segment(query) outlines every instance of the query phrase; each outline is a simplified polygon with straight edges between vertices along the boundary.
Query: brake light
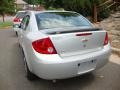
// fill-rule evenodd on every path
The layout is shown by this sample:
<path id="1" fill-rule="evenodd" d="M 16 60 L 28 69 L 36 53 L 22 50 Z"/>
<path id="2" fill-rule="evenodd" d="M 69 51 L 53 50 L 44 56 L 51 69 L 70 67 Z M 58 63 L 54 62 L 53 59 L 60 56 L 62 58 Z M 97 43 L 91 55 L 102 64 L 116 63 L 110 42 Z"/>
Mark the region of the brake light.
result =
<path id="1" fill-rule="evenodd" d="M 79 34 L 76 34 L 76 36 L 88 36 L 93 34 L 91 33 L 83 33 Z"/>
<path id="2" fill-rule="evenodd" d="M 54 46 L 51 41 L 49 37 L 42 39 L 32 42 L 32 45 L 35 51 L 42 54 L 57 54 L 56 49 L 55 50 Z"/>
<path id="3" fill-rule="evenodd" d="M 12 21 L 15 22 L 20 22 L 20 19 L 18 18 L 16 18 Z"/>
<path id="4" fill-rule="evenodd" d="M 107 45 L 108 43 L 108 36 L 107 31 L 105 37 L 104 41 L 104 45 Z"/>

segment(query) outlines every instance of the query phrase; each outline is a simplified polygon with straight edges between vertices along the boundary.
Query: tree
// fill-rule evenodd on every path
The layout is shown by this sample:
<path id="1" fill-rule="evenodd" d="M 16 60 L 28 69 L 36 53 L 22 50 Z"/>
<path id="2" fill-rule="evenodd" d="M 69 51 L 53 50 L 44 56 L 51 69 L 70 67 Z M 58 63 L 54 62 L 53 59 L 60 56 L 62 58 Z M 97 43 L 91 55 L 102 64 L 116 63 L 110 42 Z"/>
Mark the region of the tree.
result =
<path id="1" fill-rule="evenodd" d="M 34 0 L 34 2 L 37 2 L 38 4 L 42 4 L 47 8 L 51 7 L 55 8 L 53 7 L 58 8 L 64 8 L 66 10 L 70 10 L 78 12 L 85 16 L 92 16 L 94 22 L 97 22 L 98 21 L 97 17 L 101 15 L 97 15 L 101 13 L 98 13 L 98 6 L 102 3 L 106 1 L 107 0 Z M 27 0 L 25 1 L 29 1 L 31 0 Z"/>
<path id="2" fill-rule="evenodd" d="M 72 1 L 67 0 L 63 0 L 63 4 L 65 5 L 63 5 L 66 10 L 70 10 L 78 12 L 84 15 L 85 16 L 87 16 L 91 8 L 91 4 L 89 0 L 70 0 Z"/>
<path id="3" fill-rule="evenodd" d="M 90 11 L 94 13 L 92 14 L 93 18 L 93 21 L 96 22 L 98 21 L 98 10 L 97 6 L 98 6 L 104 1 L 102 0 L 90 0 L 92 8 L 92 11 Z"/>
<path id="4" fill-rule="evenodd" d="M 9 14 L 14 13 L 15 9 L 14 11 L 14 0 L 1 0 L 0 7 L 0 15 L 2 15 L 3 19 L 3 23 L 4 21 L 5 14 Z"/>
<path id="5" fill-rule="evenodd" d="M 56 0 L 55 2 L 55 4 L 59 4 L 57 3 L 56 2 L 62 3 L 62 5 L 61 6 L 67 10 L 71 10 L 79 12 L 85 16 L 88 16 L 89 15 L 93 17 L 93 21 L 96 22 L 98 21 L 97 17 L 98 19 L 98 13 L 99 15 L 98 10 L 98 6 L 102 3 L 106 1 L 107 0 Z"/>

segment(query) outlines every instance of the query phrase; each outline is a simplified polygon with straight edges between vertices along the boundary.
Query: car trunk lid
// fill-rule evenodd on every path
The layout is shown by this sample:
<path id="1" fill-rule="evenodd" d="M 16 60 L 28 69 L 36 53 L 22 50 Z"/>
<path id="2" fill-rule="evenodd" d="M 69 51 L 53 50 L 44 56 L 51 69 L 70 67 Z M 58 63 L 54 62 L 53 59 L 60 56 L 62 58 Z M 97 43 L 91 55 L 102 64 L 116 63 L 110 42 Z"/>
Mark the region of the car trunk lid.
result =
<path id="1" fill-rule="evenodd" d="M 106 32 L 102 30 L 90 29 L 86 29 L 88 30 L 82 30 L 84 31 L 80 30 L 79 31 L 77 30 L 78 31 L 74 30 L 75 31 L 69 30 L 68 32 L 66 31 L 62 31 L 58 33 L 56 32 L 57 33 L 53 32 L 49 32 L 49 37 L 50 37 L 52 42 L 55 47 L 55 50 L 56 48 L 58 54 L 62 57 L 70 56 L 75 55 L 83 54 L 93 52 L 99 50 L 101 50 L 102 49 L 104 45 L 103 46 L 104 42 L 104 39 Z"/>

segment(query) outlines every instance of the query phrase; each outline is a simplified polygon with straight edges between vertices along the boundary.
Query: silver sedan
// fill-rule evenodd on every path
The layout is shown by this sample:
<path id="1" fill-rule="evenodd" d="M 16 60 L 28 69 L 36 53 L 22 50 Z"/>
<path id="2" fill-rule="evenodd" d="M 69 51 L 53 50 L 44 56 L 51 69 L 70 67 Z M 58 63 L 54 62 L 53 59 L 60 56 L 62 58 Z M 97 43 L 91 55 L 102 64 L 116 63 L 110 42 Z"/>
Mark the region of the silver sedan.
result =
<path id="1" fill-rule="evenodd" d="M 63 79 L 78 76 L 98 69 L 104 66 L 108 61 L 110 54 L 110 45 L 108 41 L 108 35 L 106 31 L 102 29 L 98 28 L 94 28 L 92 24 L 86 18 L 79 14 L 75 12 L 67 11 L 29 11 L 25 16 L 22 21 L 20 25 L 20 29 L 18 33 L 18 39 L 21 47 L 22 47 L 24 54 L 25 68 L 28 80 L 33 80 L 35 75 L 41 78 L 49 80 Z"/>

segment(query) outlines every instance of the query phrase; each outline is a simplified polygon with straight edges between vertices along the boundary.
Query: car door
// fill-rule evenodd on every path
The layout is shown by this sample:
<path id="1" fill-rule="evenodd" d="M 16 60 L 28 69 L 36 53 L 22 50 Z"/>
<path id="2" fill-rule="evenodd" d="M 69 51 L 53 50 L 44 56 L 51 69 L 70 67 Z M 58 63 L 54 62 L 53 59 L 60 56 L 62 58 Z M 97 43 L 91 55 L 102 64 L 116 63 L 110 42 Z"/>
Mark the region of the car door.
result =
<path id="1" fill-rule="evenodd" d="M 19 41 L 21 46 L 23 46 L 23 40 L 26 34 L 30 29 L 29 28 L 28 29 L 29 25 L 30 16 L 28 15 L 24 17 L 21 23 L 21 29 L 19 33 Z"/>

